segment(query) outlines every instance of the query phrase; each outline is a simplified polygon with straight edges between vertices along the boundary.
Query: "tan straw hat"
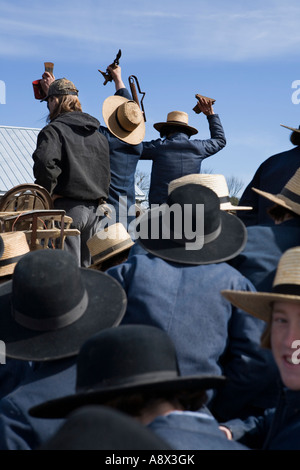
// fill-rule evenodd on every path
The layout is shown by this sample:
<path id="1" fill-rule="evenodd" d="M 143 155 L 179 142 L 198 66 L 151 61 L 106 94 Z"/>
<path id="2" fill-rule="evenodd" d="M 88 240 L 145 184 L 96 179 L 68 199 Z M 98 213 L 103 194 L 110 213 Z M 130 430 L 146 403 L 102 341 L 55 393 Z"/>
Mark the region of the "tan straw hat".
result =
<path id="1" fill-rule="evenodd" d="M 18 261 L 26 254 L 30 251 L 27 241 L 25 233 L 20 231 L 16 231 L 12 232 L 5 232 L 1 234 L 2 242 L 3 240 L 4 249 L 3 253 L 0 259 L 0 277 L 9 275 L 13 274 L 15 267 Z"/>
<path id="2" fill-rule="evenodd" d="M 250 210 L 254 208 L 247 206 L 236 206 L 231 204 L 229 196 L 229 192 L 227 183 L 224 175 L 220 174 L 190 174 L 174 180 L 169 183 L 168 188 L 168 195 L 176 188 L 183 185 L 188 184 L 199 184 L 207 187 L 211 189 L 218 195 L 220 202 L 220 208 L 225 211 L 242 210 Z"/>
<path id="3" fill-rule="evenodd" d="M 134 243 L 131 238 L 129 234 L 122 223 L 117 223 L 107 227 L 103 230 L 98 232 L 86 242 L 89 249 L 92 259 L 93 264 L 89 267 L 92 268 L 100 263 L 101 263 L 115 255 L 130 248 Z"/>
<path id="4" fill-rule="evenodd" d="M 275 195 L 269 193 L 255 188 L 252 188 L 255 192 L 266 198 L 283 207 L 299 215 L 300 215 L 300 168 L 299 168 L 286 184 L 279 194 Z"/>
<path id="5" fill-rule="evenodd" d="M 188 125 L 188 114 L 184 112 L 180 111 L 173 111 L 168 113 L 166 122 L 162 122 L 156 123 L 152 126 L 160 132 L 163 127 L 172 126 L 180 126 L 184 128 L 190 135 L 193 135 L 198 133 L 197 129 Z"/>
<path id="6" fill-rule="evenodd" d="M 145 135 L 145 121 L 141 109 L 135 101 L 126 99 L 125 97 L 115 95 L 109 97 L 104 101 L 102 109 L 103 118 L 107 126 L 111 133 L 124 142 L 134 145 L 141 143 Z"/>
<path id="7" fill-rule="evenodd" d="M 300 303 L 300 246 L 285 251 L 282 255 L 279 261 L 271 292 L 251 292 L 228 290 L 221 291 L 222 295 L 234 305 L 260 319 L 267 321 L 271 320 L 272 303 L 276 301 Z"/>

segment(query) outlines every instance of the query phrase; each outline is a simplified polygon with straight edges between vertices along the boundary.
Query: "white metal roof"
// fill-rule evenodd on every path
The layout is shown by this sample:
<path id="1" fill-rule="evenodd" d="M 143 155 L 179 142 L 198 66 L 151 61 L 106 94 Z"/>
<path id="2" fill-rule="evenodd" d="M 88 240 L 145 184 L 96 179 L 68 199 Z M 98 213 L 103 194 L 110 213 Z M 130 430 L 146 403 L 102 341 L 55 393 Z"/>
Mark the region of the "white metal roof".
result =
<path id="1" fill-rule="evenodd" d="M 5 193 L 6 191 L 19 184 L 28 183 L 32 183 L 34 179 L 32 168 L 33 164 L 32 155 L 36 147 L 37 136 L 40 130 L 40 129 L 6 126 L 0 126 L 0 193 Z"/>

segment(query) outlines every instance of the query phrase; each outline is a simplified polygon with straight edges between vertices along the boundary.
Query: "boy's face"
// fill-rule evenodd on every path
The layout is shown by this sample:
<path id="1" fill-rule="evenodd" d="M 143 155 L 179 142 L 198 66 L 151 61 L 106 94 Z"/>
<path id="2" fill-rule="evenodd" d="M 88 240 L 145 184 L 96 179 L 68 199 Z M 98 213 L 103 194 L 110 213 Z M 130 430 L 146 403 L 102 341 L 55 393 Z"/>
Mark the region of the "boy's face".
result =
<path id="1" fill-rule="evenodd" d="M 272 314 L 271 333 L 271 343 L 273 355 L 280 372 L 281 378 L 285 386 L 293 390 L 300 390 L 300 303 L 284 302 L 274 302 Z"/>

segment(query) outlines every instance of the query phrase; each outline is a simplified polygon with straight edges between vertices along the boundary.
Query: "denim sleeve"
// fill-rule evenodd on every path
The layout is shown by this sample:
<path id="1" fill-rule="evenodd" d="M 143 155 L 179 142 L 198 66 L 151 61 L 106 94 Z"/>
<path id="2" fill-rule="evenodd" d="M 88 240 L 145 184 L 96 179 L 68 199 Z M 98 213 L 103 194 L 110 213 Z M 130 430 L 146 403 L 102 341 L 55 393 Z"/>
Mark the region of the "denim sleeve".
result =
<path id="1" fill-rule="evenodd" d="M 226 144 L 226 140 L 225 135 L 221 121 L 218 114 L 207 116 L 208 120 L 211 137 L 209 138 L 211 139 L 201 140 L 202 156 L 204 158 L 208 157 L 218 152 L 223 148 L 224 148 Z M 194 140 L 195 143 L 198 140 Z"/>
<path id="2" fill-rule="evenodd" d="M 262 449 L 267 434 L 270 426 L 271 421 L 274 415 L 275 408 L 266 410 L 264 414 L 260 416 L 251 416 L 244 420 L 238 419 L 230 420 L 224 423 L 219 424 L 226 426 L 231 432 L 234 440 L 239 442 L 253 449 Z"/>
<path id="3" fill-rule="evenodd" d="M 118 90 L 115 93 L 116 96 L 121 96 L 127 98 L 128 100 L 132 100 L 132 96 L 131 95 L 127 89 L 128 88 L 122 88 Z"/>

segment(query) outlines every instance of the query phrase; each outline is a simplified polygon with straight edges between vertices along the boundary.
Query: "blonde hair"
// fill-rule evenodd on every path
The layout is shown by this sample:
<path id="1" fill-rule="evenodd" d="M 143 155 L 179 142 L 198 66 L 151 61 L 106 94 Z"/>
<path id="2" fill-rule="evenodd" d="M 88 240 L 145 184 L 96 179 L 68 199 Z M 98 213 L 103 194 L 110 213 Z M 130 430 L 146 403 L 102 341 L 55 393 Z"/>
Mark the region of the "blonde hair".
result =
<path id="1" fill-rule="evenodd" d="M 55 95 L 58 99 L 59 100 L 57 105 L 53 111 L 48 115 L 47 122 L 50 122 L 59 116 L 59 115 L 75 111 L 82 112 L 82 109 L 81 104 L 77 96 L 75 95 Z"/>

